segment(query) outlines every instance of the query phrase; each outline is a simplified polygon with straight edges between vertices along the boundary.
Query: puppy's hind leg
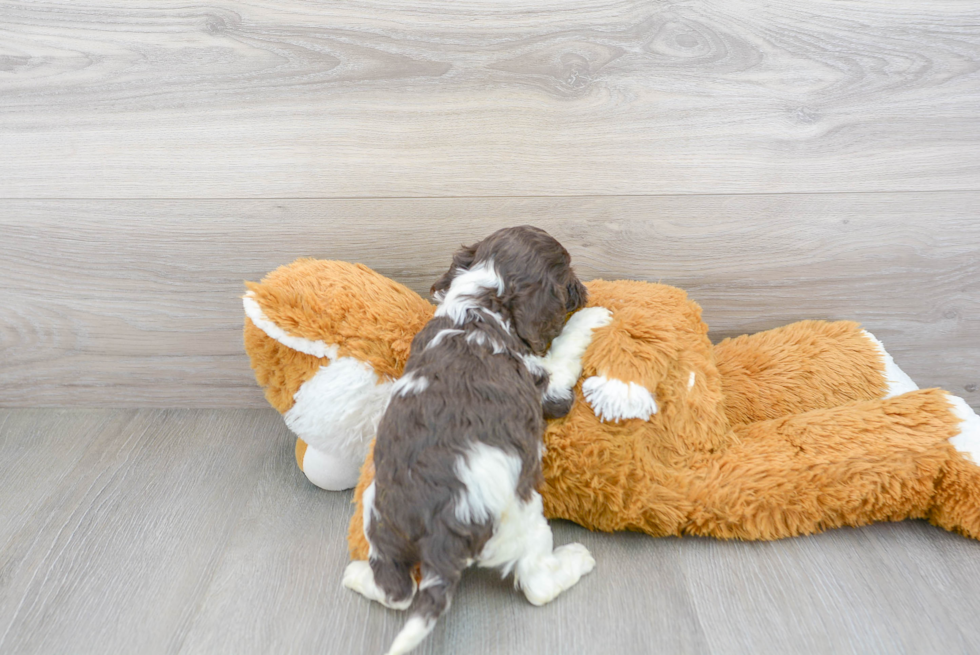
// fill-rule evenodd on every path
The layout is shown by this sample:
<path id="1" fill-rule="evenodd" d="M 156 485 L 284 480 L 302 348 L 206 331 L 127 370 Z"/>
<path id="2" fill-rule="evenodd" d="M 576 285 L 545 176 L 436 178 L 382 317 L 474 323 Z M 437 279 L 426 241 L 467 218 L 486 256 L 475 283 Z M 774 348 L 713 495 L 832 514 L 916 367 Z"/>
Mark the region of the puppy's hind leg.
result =
<path id="1" fill-rule="evenodd" d="M 544 605 L 578 582 L 582 576 L 592 571 L 596 563 L 584 545 L 576 543 L 568 544 L 553 550 L 553 539 L 551 530 L 543 514 L 542 500 L 538 492 L 533 492 L 530 500 L 526 503 L 517 500 L 503 512 L 495 534 L 486 545 L 479 558 L 480 567 L 500 567 L 505 574 L 513 570 L 515 578 L 515 585 L 523 591 L 528 601 L 537 606 Z"/>
<path id="2" fill-rule="evenodd" d="M 467 539 L 447 529 L 445 524 L 439 524 L 431 535 L 420 542 L 422 580 L 411 615 L 403 628 L 396 637 L 387 655 L 403 655 L 414 649 L 433 629 L 439 617 L 450 607 L 454 593 L 460 581 L 462 572 L 467 567 L 471 551 Z"/>
<path id="3" fill-rule="evenodd" d="M 375 514 L 374 500 L 375 496 L 375 484 L 373 481 L 364 491 L 361 498 L 363 535 L 368 545 L 369 561 L 355 560 L 347 566 L 343 578 L 344 586 L 392 609 L 404 610 L 409 607 L 414 597 L 417 586 L 412 574 L 416 562 L 406 548 L 407 544 L 402 543 L 401 547 L 390 545 L 400 540 L 392 540 L 390 533 L 382 529 L 380 542 L 378 538 L 378 526 L 373 524 L 372 518 Z"/>
<path id="4" fill-rule="evenodd" d="M 411 604 L 416 592 L 417 586 L 412 574 L 412 565 L 404 563 L 396 563 L 384 558 L 373 558 L 368 562 L 357 560 L 350 562 L 346 568 L 343 579 L 344 586 L 391 609 L 406 610 Z"/>

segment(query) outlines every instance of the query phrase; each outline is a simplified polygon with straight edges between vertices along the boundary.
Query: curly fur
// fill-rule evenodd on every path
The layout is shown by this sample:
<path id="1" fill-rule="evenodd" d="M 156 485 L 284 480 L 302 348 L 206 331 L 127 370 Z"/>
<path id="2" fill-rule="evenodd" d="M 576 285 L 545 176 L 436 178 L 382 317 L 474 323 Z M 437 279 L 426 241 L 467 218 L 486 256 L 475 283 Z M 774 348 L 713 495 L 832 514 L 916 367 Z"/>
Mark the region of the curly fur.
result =
<path id="1" fill-rule="evenodd" d="M 456 254 L 450 270 L 432 289 L 442 300 L 433 317 L 413 341 L 410 356 L 380 424 L 374 450 L 374 483 L 364 498 L 363 527 L 370 548 L 370 574 L 355 561 L 345 575 L 345 585 L 392 608 L 406 608 L 415 595 L 411 617 L 392 647 L 393 654 L 407 652 L 422 640 L 449 605 L 463 570 L 473 562 L 515 574 L 515 581 L 533 603 L 547 602 L 591 569 L 594 562 L 582 547 L 552 552 L 551 535 L 536 488 L 541 482 L 541 445 L 549 374 L 528 357 L 544 353 L 563 325 L 567 313 L 577 311 L 585 302 L 586 292 L 573 273 L 567 251 L 551 237 L 536 228 L 524 227 L 501 230 Z M 418 565 L 423 582 L 416 586 L 411 573 Z"/>

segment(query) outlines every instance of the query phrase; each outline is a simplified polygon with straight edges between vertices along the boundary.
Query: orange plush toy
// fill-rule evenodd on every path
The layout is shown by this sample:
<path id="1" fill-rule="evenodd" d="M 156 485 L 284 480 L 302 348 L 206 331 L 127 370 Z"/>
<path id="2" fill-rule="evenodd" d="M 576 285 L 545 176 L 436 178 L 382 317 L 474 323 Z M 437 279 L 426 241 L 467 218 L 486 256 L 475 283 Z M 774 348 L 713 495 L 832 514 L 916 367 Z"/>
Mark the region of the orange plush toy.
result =
<path id="1" fill-rule="evenodd" d="M 594 280 L 588 286 L 589 328 L 577 346 L 563 332 L 548 356 L 565 357 L 564 370 L 577 376 L 574 407 L 566 417 L 548 423 L 545 440 L 543 497 L 547 517 L 568 519 L 597 531 L 636 530 L 655 535 L 704 535 L 722 538 L 772 539 L 879 521 L 920 518 L 977 539 L 980 533 L 980 419 L 964 401 L 938 389 L 918 390 L 873 336 L 854 323 L 808 321 L 711 345 L 700 309 L 682 290 L 661 284 Z M 361 265 L 305 259 L 276 270 L 258 284 L 250 283 L 245 298 L 245 345 L 258 381 L 297 437 L 298 465 L 313 483 L 329 490 L 358 486 L 355 501 L 372 478 L 371 441 L 390 392 L 407 359 L 411 340 L 436 309 L 413 291 Z M 359 511 L 354 512 L 349 537 L 352 557 L 362 559 L 368 554 Z"/>

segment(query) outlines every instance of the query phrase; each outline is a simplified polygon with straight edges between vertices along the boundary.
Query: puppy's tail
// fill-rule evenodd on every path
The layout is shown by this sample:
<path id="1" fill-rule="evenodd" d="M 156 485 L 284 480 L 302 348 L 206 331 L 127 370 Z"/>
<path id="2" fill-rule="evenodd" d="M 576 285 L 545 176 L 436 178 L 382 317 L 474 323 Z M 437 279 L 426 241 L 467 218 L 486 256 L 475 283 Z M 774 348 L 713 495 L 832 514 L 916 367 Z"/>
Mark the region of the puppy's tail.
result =
<path id="1" fill-rule="evenodd" d="M 440 577 L 428 574 L 424 578 L 415 599 L 411 616 L 394 640 L 387 655 L 403 655 L 417 647 L 433 629 L 438 619 L 449 607 L 460 577 L 458 572 L 451 580 L 446 580 Z"/>

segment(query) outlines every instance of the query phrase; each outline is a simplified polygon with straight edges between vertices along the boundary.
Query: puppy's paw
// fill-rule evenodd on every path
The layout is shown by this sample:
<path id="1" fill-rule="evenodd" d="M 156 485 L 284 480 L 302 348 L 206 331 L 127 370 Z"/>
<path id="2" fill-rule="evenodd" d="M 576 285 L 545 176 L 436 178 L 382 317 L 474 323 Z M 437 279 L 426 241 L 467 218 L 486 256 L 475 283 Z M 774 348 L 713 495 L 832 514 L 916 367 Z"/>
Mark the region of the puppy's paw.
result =
<path id="1" fill-rule="evenodd" d="M 555 549 L 554 554 L 560 563 L 561 567 L 560 571 L 573 579 L 565 588 L 567 588 L 577 582 L 580 577 L 592 571 L 595 566 L 595 560 L 584 545 L 577 543 L 571 543 Z"/>
<path id="2" fill-rule="evenodd" d="M 361 560 L 356 560 L 350 562 L 345 569 L 342 581 L 343 586 L 356 592 L 371 600 L 380 602 L 384 595 L 380 588 L 376 585 L 373 572 L 368 562 Z"/>
<path id="3" fill-rule="evenodd" d="M 564 590 L 552 580 L 542 575 L 538 574 L 522 582 L 520 586 L 527 600 L 533 605 L 538 606 L 543 606 L 553 600 Z"/>
<path id="4" fill-rule="evenodd" d="M 554 340 L 547 355 L 536 360 L 550 375 L 549 393 L 554 397 L 568 395 L 579 379 L 582 369 L 582 359 L 592 339 L 592 331 L 609 324 L 613 319 L 610 310 L 600 307 L 593 307 L 580 310 L 571 316 L 561 332 Z"/>
<path id="5" fill-rule="evenodd" d="M 578 332 L 591 331 L 610 324 L 612 321 L 612 313 L 609 309 L 599 306 L 582 309 L 574 313 L 568 320 L 563 332 Z"/>
<path id="6" fill-rule="evenodd" d="M 386 593 L 376 584 L 373 571 L 369 563 L 362 560 L 356 560 L 349 563 L 345 570 L 342 582 L 343 586 L 356 592 L 391 609 L 402 611 L 408 609 L 412 602 L 417 586 L 414 582 L 411 595 L 400 601 L 393 601 L 389 600 Z"/>
<path id="7" fill-rule="evenodd" d="M 592 571 L 595 565 L 595 560 L 584 546 L 576 542 L 558 548 L 551 554 L 539 560 L 536 569 L 529 575 L 520 581 L 520 586 L 529 602 L 537 606 L 546 604 L 577 583 L 582 576 Z"/>

